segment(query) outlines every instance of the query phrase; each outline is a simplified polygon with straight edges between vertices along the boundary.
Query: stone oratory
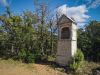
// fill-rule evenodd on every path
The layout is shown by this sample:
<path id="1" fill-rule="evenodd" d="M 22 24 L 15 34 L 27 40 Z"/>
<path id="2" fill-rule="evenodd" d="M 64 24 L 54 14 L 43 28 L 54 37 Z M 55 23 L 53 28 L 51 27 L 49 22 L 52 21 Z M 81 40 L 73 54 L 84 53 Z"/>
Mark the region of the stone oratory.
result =
<path id="1" fill-rule="evenodd" d="M 72 18 L 67 17 L 66 15 L 63 15 L 59 18 L 58 23 L 58 43 L 57 48 L 56 61 L 55 59 L 56 63 L 57 63 L 62 66 L 66 66 L 71 59 L 73 57 L 77 50 L 77 26 L 75 20 Z"/>

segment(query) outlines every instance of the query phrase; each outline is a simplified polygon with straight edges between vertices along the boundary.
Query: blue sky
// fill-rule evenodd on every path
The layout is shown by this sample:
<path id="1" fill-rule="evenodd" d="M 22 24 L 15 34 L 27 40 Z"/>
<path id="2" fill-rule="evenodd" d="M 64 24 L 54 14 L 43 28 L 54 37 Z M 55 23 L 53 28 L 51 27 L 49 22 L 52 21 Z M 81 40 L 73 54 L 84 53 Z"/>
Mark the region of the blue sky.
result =
<path id="1" fill-rule="evenodd" d="M 57 7 L 63 10 L 62 11 L 62 12 L 59 13 L 65 13 L 67 12 L 70 16 L 71 14 L 73 18 L 74 16 L 76 20 L 80 20 L 81 23 L 82 21 L 85 25 L 84 21 L 85 22 L 92 20 L 95 20 L 100 21 L 100 0 L 40 0 L 40 2 L 47 2 L 51 10 L 54 11 Z M 34 11 L 34 1 L 32 0 L 0 0 L 0 14 L 6 13 L 5 12 L 5 6 L 8 5 L 10 6 L 11 10 L 14 14 L 20 14 L 24 11 L 26 10 L 33 11 Z"/>

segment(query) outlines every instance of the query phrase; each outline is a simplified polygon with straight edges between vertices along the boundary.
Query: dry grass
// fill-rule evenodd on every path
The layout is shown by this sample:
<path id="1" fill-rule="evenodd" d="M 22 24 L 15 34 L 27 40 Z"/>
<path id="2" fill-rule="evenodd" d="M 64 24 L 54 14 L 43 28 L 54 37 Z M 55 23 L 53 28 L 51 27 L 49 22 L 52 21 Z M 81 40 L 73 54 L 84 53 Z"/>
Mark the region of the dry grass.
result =
<path id="1" fill-rule="evenodd" d="M 0 75 L 66 75 L 66 73 L 58 72 L 60 71 L 55 70 L 47 65 L 39 64 L 25 64 L 18 61 L 15 61 L 11 59 L 7 60 L 1 60 L 0 58 Z"/>
<path id="2" fill-rule="evenodd" d="M 80 69 L 75 73 L 72 75 L 95 75 L 93 73 L 93 69 L 100 68 L 100 63 L 91 62 L 85 61 L 84 64 L 81 69 Z"/>
<path id="3" fill-rule="evenodd" d="M 25 64 L 21 62 L 12 60 L 13 59 L 5 60 L 0 59 L 0 75 L 69 75 L 69 74 L 62 72 L 53 67 L 50 66 L 52 65 L 42 64 Z M 92 74 L 92 70 L 98 67 L 100 67 L 100 63 L 89 62 L 85 62 L 85 66 L 84 64 L 82 71 L 81 69 L 80 72 L 76 75 L 91 75 Z M 70 75 L 72 75 L 71 73 Z M 73 75 L 75 75 L 74 73 Z"/>
<path id="4" fill-rule="evenodd" d="M 36 75 L 33 69 L 30 69 L 34 67 L 30 67 L 33 65 L 31 64 L 27 65 L 17 61 L 14 61 L 11 59 L 7 60 L 0 60 L 0 75 Z"/>
<path id="5" fill-rule="evenodd" d="M 100 67 L 100 63 L 90 62 L 85 61 L 84 64 L 83 68 L 80 74 L 83 75 L 92 75 L 93 68 L 94 69 L 95 69 L 99 67 Z"/>

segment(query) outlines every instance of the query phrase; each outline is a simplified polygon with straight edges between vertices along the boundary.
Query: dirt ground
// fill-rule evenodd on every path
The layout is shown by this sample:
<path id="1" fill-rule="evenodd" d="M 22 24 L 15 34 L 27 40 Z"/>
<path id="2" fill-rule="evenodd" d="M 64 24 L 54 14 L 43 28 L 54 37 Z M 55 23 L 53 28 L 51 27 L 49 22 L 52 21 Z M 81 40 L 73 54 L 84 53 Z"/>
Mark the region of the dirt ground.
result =
<path id="1" fill-rule="evenodd" d="M 58 67 L 59 68 L 56 68 L 52 66 L 49 64 L 39 63 L 41 64 L 27 64 L 17 61 L 11 60 L 13 59 L 5 60 L 0 59 L 0 75 L 71 75 L 73 74 L 68 74 L 60 70 L 62 69 Z M 79 73 L 78 75 L 92 75 L 92 70 L 98 67 L 100 67 L 100 63 L 88 62 L 86 61 L 84 66 L 83 67 L 83 68 Z M 75 75 L 74 73 L 73 75 Z"/>
<path id="2" fill-rule="evenodd" d="M 12 60 L 0 60 L 0 75 L 66 75 L 66 73 L 58 72 L 60 71 L 55 70 L 47 65 L 39 64 L 25 64 L 18 62 L 16 62 Z"/>

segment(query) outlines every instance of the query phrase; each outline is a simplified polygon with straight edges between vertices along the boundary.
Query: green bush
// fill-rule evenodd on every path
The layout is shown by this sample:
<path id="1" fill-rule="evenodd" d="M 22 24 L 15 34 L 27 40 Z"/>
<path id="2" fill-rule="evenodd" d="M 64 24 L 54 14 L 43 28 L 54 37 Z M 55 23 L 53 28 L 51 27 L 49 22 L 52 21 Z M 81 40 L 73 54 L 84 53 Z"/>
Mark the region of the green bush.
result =
<path id="1" fill-rule="evenodd" d="M 70 64 L 70 69 L 73 71 L 77 71 L 80 67 L 81 69 L 82 64 L 83 66 L 84 56 L 81 50 L 78 49 L 76 54 L 75 55 L 72 59 L 72 60 Z"/>
<path id="2" fill-rule="evenodd" d="M 22 61 L 27 63 L 31 63 L 35 62 L 35 55 L 33 54 L 29 51 L 25 49 L 21 49 L 18 54 L 18 59 L 22 60 Z"/>
<path id="3" fill-rule="evenodd" d="M 21 49 L 18 53 L 18 59 L 23 60 L 25 59 L 27 54 L 26 55 L 26 50 L 25 49 Z"/>
<path id="4" fill-rule="evenodd" d="M 26 56 L 25 61 L 27 63 L 34 63 L 35 61 L 35 55 L 31 53 L 28 51 Z"/>
<path id="5" fill-rule="evenodd" d="M 35 62 L 40 62 L 41 60 L 41 54 L 37 54 L 33 55 L 35 56 Z"/>

